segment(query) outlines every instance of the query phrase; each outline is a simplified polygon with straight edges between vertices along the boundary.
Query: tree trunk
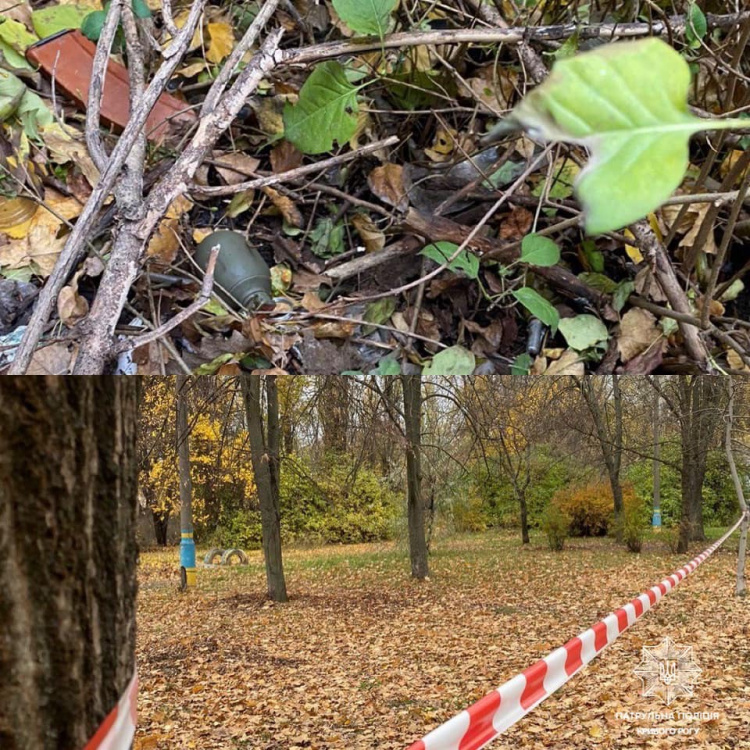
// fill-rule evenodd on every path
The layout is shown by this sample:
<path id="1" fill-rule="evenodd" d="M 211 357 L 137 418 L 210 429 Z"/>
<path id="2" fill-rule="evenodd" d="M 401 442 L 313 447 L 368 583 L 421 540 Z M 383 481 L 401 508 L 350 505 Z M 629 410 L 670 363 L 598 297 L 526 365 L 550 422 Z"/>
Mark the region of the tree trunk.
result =
<path id="1" fill-rule="evenodd" d="M 261 376 L 252 375 L 241 378 L 251 449 L 251 457 L 260 506 L 262 530 L 262 541 L 265 563 L 268 594 L 273 601 L 282 602 L 288 601 L 283 567 L 280 524 L 278 456 L 279 442 L 278 409 L 278 395 L 276 383 L 267 383 L 274 376 L 265 376 L 268 417 L 267 430 L 264 430 L 261 396 Z"/>
<path id="2" fill-rule="evenodd" d="M 158 514 L 152 511 L 153 523 L 156 542 L 160 546 L 166 547 L 168 540 L 168 535 L 169 513 L 162 514 Z"/>
<path id="3" fill-rule="evenodd" d="M 524 491 L 519 492 L 517 489 L 517 497 L 520 507 L 520 515 L 522 534 L 522 544 L 529 544 L 530 542 L 528 520 L 528 514 L 526 498 Z"/>
<path id="4" fill-rule="evenodd" d="M 683 552 L 687 551 L 689 540 L 705 540 L 702 515 L 703 501 L 703 484 L 706 471 L 708 451 L 714 439 L 720 419 L 721 411 L 720 407 L 722 395 L 718 379 L 712 376 L 680 376 L 679 386 L 681 413 L 680 417 L 682 448 L 682 484 L 683 496 L 681 520 L 681 535 L 679 551 Z"/>
<path id="5" fill-rule="evenodd" d="M 653 507 L 652 526 L 659 529 L 662 525 L 660 499 L 661 482 L 660 481 L 661 454 L 660 433 L 660 396 L 658 391 L 654 390 L 653 399 L 653 418 L 654 422 L 653 433 Z"/>
<path id="6" fill-rule="evenodd" d="M 612 375 L 613 386 L 614 426 L 611 436 L 606 415 L 606 401 L 600 403 L 598 395 L 594 391 L 593 381 L 590 377 L 579 380 L 581 390 L 592 417 L 608 475 L 613 496 L 615 531 L 617 541 L 622 543 L 623 535 L 623 496 L 620 475 L 622 455 L 622 436 L 623 432 L 622 409 L 622 401 L 618 376 Z"/>
<path id="7" fill-rule="evenodd" d="M 725 448 L 728 462 L 739 506 L 744 518 L 740 528 L 741 530 L 739 544 L 735 592 L 737 596 L 745 596 L 747 592 L 745 574 L 745 564 L 748 528 L 748 508 L 740 478 L 736 466 L 732 444 L 732 438 L 734 414 L 734 394 L 736 383 L 730 378 L 728 384 L 729 398 L 728 403 L 725 436 Z"/>
<path id="8" fill-rule="evenodd" d="M 407 506 L 411 568 L 412 576 L 420 580 L 425 579 L 429 573 L 425 529 L 424 508 L 421 487 L 422 476 L 421 469 L 421 413 L 422 407 L 421 376 L 415 375 L 402 375 L 405 429 L 407 441 L 406 455 L 407 471 Z"/>
<path id="9" fill-rule="evenodd" d="M 193 587 L 196 582 L 196 558 L 194 538 L 192 507 L 192 495 L 193 495 L 189 446 L 189 428 L 187 394 L 189 383 L 187 376 L 178 374 L 176 381 L 177 399 L 177 427 L 176 432 L 179 472 L 181 540 L 180 551 L 180 557 L 182 588 Z"/>
<path id="10" fill-rule="evenodd" d="M 44 378 L 0 379 L 0 413 L 3 425 L 0 435 L 0 674 L 3 678 L 0 705 L 0 746 L 5 750 L 81 750 L 116 704 L 134 673 L 136 574 L 137 457 L 136 452 L 137 380 L 124 378 Z"/>

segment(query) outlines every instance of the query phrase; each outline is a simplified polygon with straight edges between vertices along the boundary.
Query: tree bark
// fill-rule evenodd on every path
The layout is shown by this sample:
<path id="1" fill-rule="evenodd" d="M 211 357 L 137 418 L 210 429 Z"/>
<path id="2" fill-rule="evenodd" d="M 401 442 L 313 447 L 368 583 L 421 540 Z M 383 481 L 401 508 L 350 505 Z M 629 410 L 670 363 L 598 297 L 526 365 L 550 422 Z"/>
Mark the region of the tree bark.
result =
<path id="1" fill-rule="evenodd" d="M 428 555 L 425 534 L 424 509 L 421 486 L 422 479 L 421 464 L 421 416 L 422 408 L 421 375 L 405 375 L 401 377 L 403 389 L 405 431 L 407 440 L 406 452 L 407 474 L 407 509 L 409 533 L 409 542 L 412 577 L 422 580 L 429 576 L 428 563 Z"/>
<path id="2" fill-rule="evenodd" d="M 249 375 L 241 378 L 251 450 L 251 457 L 261 511 L 262 541 L 266 572 L 268 595 L 273 601 L 282 602 L 288 601 L 283 566 L 280 525 L 279 480 L 279 465 L 278 391 L 273 376 L 264 376 L 267 400 L 267 427 L 265 431 L 261 400 L 261 376 Z M 274 380 L 273 384 L 269 384 L 268 380 Z"/>
<path id="3" fill-rule="evenodd" d="M 135 639 L 137 470 L 136 439 L 137 381 L 123 378 L 47 378 L 0 379 L 0 413 L 4 425 L 0 435 L 0 674 L 3 680 L 0 705 L 0 746 L 5 750 L 81 750 L 116 704 L 133 676 Z"/>
<path id="4" fill-rule="evenodd" d="M 680 531 L 679 552 L 687 552 L 691 540 L 705 540 L 702 514 L 703 504 L 703 484 L 706 472 L 708 451 L 715 436 L 721 412 L 720 408 L 721 392 L 717 385 L 719 381 L 711 376 L 680 376 L 679 385 L 680 402 L 682 411 L 680 418 L 682 449 L 682 506 Z"/>
<path id="5" fill-rule="evenodd" d="M 732 437 L 734 414 L 734 400 L 736 384 L 733 380 L 729 378 L 728 383 L 729 398 L 728 403 L 725 436 L 725 448 L 728 462 L 734 486 L 740 509 L 744 516 L 740 529 L 740 534 L 735 592 L 737 596 L 745 596 L 747 592 L 745 574 L 745 565 L 749 519 L 747 513 L 748 509 L 741 481 L 736 466 L 732 444 Z"/>

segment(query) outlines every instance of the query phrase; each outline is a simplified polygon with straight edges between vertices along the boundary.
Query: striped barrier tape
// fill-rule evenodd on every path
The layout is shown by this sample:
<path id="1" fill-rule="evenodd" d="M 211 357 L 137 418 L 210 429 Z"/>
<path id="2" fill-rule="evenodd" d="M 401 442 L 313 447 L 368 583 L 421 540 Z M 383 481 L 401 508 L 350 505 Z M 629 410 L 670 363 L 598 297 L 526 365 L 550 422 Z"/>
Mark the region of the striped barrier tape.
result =
<path id="1" fill-rule="evenodd" d="M 734 526 L 716 542 L 673 574 L 612 613 L 593 626 L 534 664 L 410 746 L 407 750 L 478 750 L 517 722 L 567 682 L 579 671 L 616 639 L 719 548 L 740 525 L 745 517 L 744 513 Z"/>
<path id="2" fill-rule="evenodd" d="M 86 745 L 84 750 L 129 750 L 134 738 L 137 721 L 137 702 L 138 680 L 136 673 L 116 706 L 105 719 L 92 738 Z"/>

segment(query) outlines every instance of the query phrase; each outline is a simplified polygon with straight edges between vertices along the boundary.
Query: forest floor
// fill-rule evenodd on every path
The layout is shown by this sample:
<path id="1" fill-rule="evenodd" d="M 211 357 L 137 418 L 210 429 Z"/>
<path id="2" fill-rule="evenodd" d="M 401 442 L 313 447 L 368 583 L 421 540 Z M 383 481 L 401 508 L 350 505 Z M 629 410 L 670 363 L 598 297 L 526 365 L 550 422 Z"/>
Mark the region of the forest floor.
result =
<path id="1" fill-rule="evenodd" d="M 630 554 L 607 539 L 571 540 L 562 553 L 549 553 L 541 535 L 521 549 L 515 534 L 490 533 L 434 540 L 429 582 L 411 582 L 406 551 L 397 544 L 371 544 L 286 551 L 285 563 L 290 601 L 282 606 L 265 601 L 262 556 L 254 551 L 248 566 L 199 571 L 197 588 L 185 595 L 177 591 L 176 549 L 141 554 L 138 653 L 140 680 L 138 750 L 180 749 L 310 750 L 400 750 L 685 563 L 689 556 L 672 555 L 659 537 L 651 537 L 640 555 Z M 737 544 L 736 535 L 680 586 L 570 682 L 494 742 L 492 748 L 686 747 L 712 749 L 750 748 L 750 599 L 738 600 L 733 593 Z M 676 712 L 716 712 L 719 718 L 652 721 L 618 718 L 618 712 L 667 712 L 658 697 L 642 698 L 640 680 L 634 673 L 644 646 L 656 645 L 666 637 L 691 647 L 702 670 L 693 698 L 682 697 L 670 707 Z M 697 727 L 697 736 L 650 737 L 637 734 L 639 727 Z"/>

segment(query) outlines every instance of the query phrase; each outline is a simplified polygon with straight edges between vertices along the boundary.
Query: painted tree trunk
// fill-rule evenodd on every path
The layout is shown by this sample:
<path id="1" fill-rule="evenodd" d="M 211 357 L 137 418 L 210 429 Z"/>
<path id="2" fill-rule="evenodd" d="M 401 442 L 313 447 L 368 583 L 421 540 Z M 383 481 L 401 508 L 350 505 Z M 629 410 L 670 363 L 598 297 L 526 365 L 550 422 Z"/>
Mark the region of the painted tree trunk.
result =
<path id="1" fill-rule="evenodd" d="M 267 401 L 268 421 L 265 430 L 261 398 L 261 376 L 252 375 L 241 378 L 251 450 L 251 457 L 260 506 L 262 531 L 262 542 L 266 572 L 268 595 L 274 601 L 287 602 L 287 593 L 283 568 L 280 523 L 279 482 L 279 452 L 278 393 L 273 376 L 265 376 Z M 274 380 L 270 385 L 267 380 Z"/>
<path id="2" fill-rule="evenodd" d="M 407 474 L 407 509 L 409 533 L 409 542 L 412 578 L 423 579 L 429 575 L 428 556 L 425 534 L 424 508 L 421 485 L 422 481 L 421 462 L 421 416 L 422 408 L 421 377 L 417 375 L 402 375 L 405 429 L 407 441 L 406 452 Z"/>
<path id="3" fill-rule="evenodd" d="M 4 750 L 81 750 L 123 694 L 133 675 L 135 641 L 137 470 L 136 441 L 137 381 L 123 378 L 51 378 L 0 378 L 0 576 L 0 672 L 2 683 L 0 706 L 0 747 Z"/>
<path id="4" fill-rule="evenodd" d="M 196 583 L 196 557 L 193 526 L 192 501 L 192 484 L 190 459 L 188 405 L 187 400 L 188 378 L 184 375 L 179 375 L 176 380 L 177 410 L 176 434 L 179 472 L 180 510 L 181 541 L 180 550 L 180 563 L 182 575 L 182 588 L 194 587 Z"/>

